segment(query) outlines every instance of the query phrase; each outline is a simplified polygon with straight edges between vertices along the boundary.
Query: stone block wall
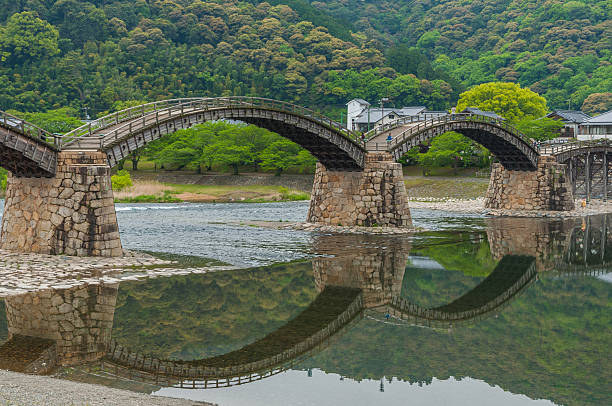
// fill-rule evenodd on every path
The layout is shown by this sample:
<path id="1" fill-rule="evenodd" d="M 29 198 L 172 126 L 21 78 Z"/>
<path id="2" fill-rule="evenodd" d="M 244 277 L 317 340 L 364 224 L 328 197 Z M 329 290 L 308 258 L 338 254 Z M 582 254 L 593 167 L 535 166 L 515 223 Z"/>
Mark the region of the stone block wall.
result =
<path id="1" fill-rule="evenodd" d="M 118 283 L 108 285 L 85 285 L 59 290 L 51 289 L 10 297 L 5 300 L 9 338 L 17 336 L 27 336 L 55 340 L 57 361 L 59 365 L 75 365 L 100 359 L 104 356 L 110 345 L 114 314 L 118 290 Z"/>
<path id="2" fill-rule="evenodd" d="M 504 169 L 502 165 L 498 163 L 494 164 L 485 200 L 485 207 L 493 209 L 518 210 L 537 210 L 566 211 L 573 210 L 575 206 L 571 183 L 566 173 L 566 165 L 559 164 L 553 156 L 540 156 L 536 171 L 512 171 Z"/>
<path id="3" fill-rule="evenodd" d="M 69 151 L 59 153 L 57 172 L 55 178 L 26 178 L 9 175 L 0 238 L 0 248 L 13 251 L 86 256 L 121 256 L 123 253 L 119 236 L 110 177 L 110 170 L 105 153 L 90 151 Z"/>
<path id="4" fill-rule="evenodd" d="M 313 223 L 348 226 L 380 226 L 411 227 L 412 225 L 401 164 L 393 162 L 392 156 L 388 153 L 367 153 L 365 159 L 365 166 L 362 172 L 329 171 L 325 166 L 319 163 L 317 165 L 308 214 L 307 221 Z"/>

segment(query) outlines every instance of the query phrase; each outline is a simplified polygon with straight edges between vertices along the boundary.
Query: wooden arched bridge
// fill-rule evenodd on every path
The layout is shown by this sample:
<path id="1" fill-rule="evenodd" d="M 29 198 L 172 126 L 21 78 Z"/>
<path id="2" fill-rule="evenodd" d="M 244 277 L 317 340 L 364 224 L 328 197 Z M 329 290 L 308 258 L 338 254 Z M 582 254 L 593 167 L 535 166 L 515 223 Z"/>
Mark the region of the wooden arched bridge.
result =
<path id="1" fill-rule="evenodd" d="M 304 147 L 319 160 L 307 221 L 328 224 L 410 227 L 411 219 L 401 166 L 397 162 L 406 151 L 446 131 L 457 131 L 487 147 L 501 163 L 493 169 L 485 205 L 490 208 L 540 210 L 568 210 L 574 208 L 574 193 L 607 197 L 612 147 L 609 142 L 568 144 L 559 149 L 538 146 L 502 120 L 474 114 L 450 114 L 431 118 L 419 116 L 404 118 L 379 128 L 364 137 L 312 110 L 275 100 L 250 97 L 221 97 L 166 100 L 129 108 L 95 120 L 61 136 L 51 134 L 14 116 L 0 112 L 0 165 L 11 171 L 0 238 L 0 247 L 11 250 L 74 255 L 122 255 L 110 184 L 110 169 L 127 156 L 162 136 L 206 121 L 226 119 L 242 121 L 272 130 Z"/>

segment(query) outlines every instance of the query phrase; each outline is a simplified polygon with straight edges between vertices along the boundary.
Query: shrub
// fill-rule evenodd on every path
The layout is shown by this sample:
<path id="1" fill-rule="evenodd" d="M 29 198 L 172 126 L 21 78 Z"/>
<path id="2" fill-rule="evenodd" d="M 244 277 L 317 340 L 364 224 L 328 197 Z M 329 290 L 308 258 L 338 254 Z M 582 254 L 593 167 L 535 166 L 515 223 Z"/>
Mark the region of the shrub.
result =
<path id="1" fill-rule="evenodd" d="M 116 174 L 111 177 L 113 191 L 120 191 L 133 185 L 130 174 L 127 170 L 119 170 Z"/>

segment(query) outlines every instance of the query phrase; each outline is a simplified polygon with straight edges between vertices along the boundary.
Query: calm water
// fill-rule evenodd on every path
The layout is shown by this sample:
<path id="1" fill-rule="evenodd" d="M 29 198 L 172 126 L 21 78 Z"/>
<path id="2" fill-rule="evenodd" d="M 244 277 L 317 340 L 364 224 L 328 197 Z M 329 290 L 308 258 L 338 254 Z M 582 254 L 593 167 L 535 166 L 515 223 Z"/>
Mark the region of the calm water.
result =
<path id="1" fill-rule="evenodd" d="M 224 405 L 443 405 L 532 405 L 609 405 L 612 398 L 611 346 L 612 342 L 612 264 L 612 215 L 565 221 L 521 219 L 491 219 L 413 210 L 414 224 L 428 230 L 404 237 L 342 236 L 253 228 L 240 223 L 253 220 L 298 221 L 306 217 L 307 203 L 279 203 L 275 204 L 157 205 L 117 205 L 124 248 L 193 255 L 217 259 L 246 269 L 121 283 L 106 290 L 100 303 L 117 302 L 110 314 L 113 342 L 154 359 L 186 361 L 195 366 L 213 368 L 261 362 L 303 343 L 305 351 L 271 367 L 287 370 L 254 382 L 215 389 L 180 389 L 157 384 L 150 376 L 131 380 L 116 377 L 128 373 L 97 364 L 80 368 L 75 372 L 61 372 L 61 376 L 171 396 L 214 402 Z M 7 337 L 7 319 L 0 309 L 0 342 Z M 16 311 L 30 299 L 7 298 L 7 305 Z M 327 329 L 331 337 L 310 343 L 307 339 Z M 56 291 L 53 297 L 70 298 L 75 293 Z M 333 320 L 347 314 L 347 320 L 333 324 Z M 22 309 L 24 319 L 32 315 Z M 202 379 L 190 383 L 202 386 Z"/>

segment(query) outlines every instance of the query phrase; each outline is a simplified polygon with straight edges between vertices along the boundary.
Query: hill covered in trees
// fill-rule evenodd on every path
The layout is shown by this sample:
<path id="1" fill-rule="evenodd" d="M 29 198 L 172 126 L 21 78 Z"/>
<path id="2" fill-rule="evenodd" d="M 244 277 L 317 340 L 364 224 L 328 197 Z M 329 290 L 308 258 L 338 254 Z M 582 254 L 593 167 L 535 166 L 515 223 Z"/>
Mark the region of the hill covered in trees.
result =
<path id="1" fill-rule="evenodd" d="M 384 0 L 333 0 L 312 2 L 313 6 L 335 16 L 355 15 L 354 29 L 377 43 L 377 47 L 381 49 L 399 44 L 417 48 L 431 60 L 433 69 L 445 72 L 467 86 L 492 81 L 508 81 L 517 82 L 543 95 L 552 108 L 575 108 L 579 108 L 591 93 L 612 93 L 612 5 L 605 0 L 566 1 L 562 0 L 418 0 L 403 2 Z M 593 96 L 588 104 L 592 105 L 595 99 L 605 97 L 612 103 L 612 94 L 605 96 Z"/>
<path id="2" fill-rule="evenodd" d="M 599 93 L 590 104 L 602 107 L 612 91 L 610 4 L 604 0 L 577 1 L 455 0 L 418 0 L 400 3 L 383 0 L 338 0 L 310 2 L 306 0 L 205 0 L 19 0 L 7 3 L 0 13 L 0 110 L 44 111 L 66 107 L 74 108 L 83 119 L 87 113 L 92 117 L 113 108 L 115 102 L 129 100 L 154 100 L 177 97 L 245 95 L 277 98 L 316 108 L 338 118 L 346 100 L 356 96 L 372 100 L 389 96 L 396 105 L 424 104 L 433 109 L 446 109 L 455 104 L 460 92 L 471 85 L 495 80 L 516 81 L 546 96 L 550 108 L 579 107 L 590 94 Z"/>

